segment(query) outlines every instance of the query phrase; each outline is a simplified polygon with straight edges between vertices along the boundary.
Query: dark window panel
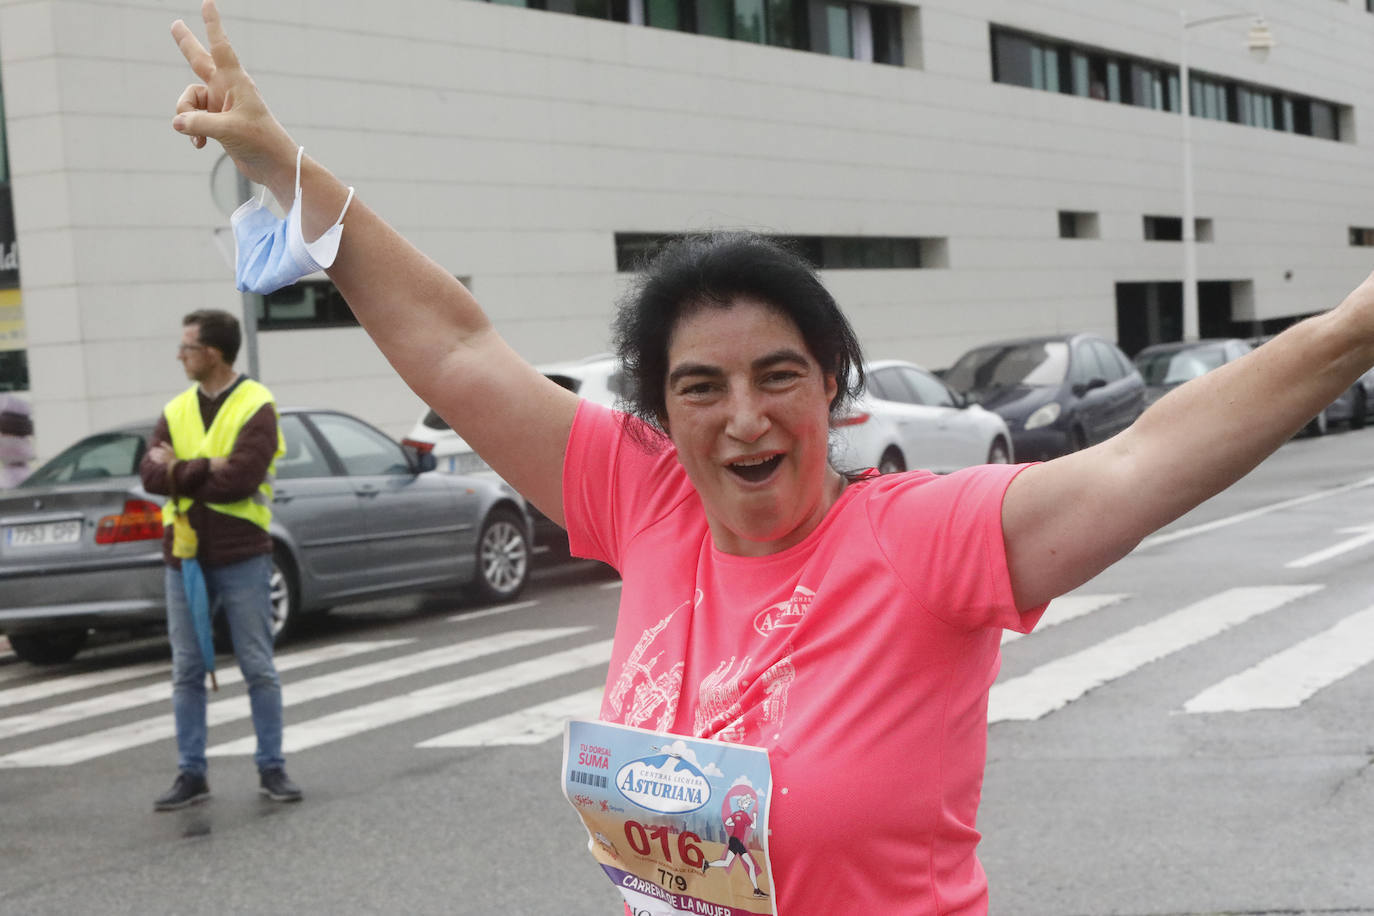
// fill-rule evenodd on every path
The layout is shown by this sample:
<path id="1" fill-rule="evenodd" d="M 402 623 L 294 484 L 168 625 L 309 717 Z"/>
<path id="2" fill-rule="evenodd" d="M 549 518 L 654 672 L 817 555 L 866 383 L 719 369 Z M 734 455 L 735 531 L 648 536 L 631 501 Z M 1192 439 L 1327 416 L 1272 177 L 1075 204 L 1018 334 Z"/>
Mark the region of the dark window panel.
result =
<path id="1" fill-rule="evenodd" d="M 891 6 L 873 5 L 871 9 L 874 55 L 874 62 L 898 66 L 902 66 L 904 62 L 902 40 L 902 11 L 899 7 Z"/>
<path id="2" fill-rule="evenodd" d="M 732 38 L 733 0 L 696 0 L 696 16 L 697 30 L 699 34 L 725 38 Z"/>
<path id="3" fill-rule="evenodd" d="M 994 81 L 1028 87 L 1032 87 L 1031 56 L 1032 43 L 1024 37 L 1004 32 L 994 32 L 993 37 Z"/>
<path id="4" fill-rule="evenodd" d="M 827 236 L 773 236 L 773 240 L 781 244 L 818 269 L 838 270 L 893 269 L 916 269 L 926 266 L 922 254 L 923 243 L 938 243 L 944 240 L 905 237 Z M 615 238 L 617 270 L 621 272 L 632 272 L 641 268 L 647 258 L 653 255 L 661 245 L 680 236 L 637 233 L 616 233 Z M 941 266 L 933 261 L 929 266 Z"/>

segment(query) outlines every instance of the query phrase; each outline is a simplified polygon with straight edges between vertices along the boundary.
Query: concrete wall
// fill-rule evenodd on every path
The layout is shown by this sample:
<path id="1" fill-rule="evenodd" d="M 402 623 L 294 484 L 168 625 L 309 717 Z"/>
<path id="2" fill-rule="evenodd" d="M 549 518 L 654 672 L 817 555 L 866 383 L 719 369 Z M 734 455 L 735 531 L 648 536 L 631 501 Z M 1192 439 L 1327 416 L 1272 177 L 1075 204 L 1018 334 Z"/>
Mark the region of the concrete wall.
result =
<path id="1" fill-rule="evenodd" d="M 1179 59 L 1179 16 L 1173 0 L 932 0 L 919 5 L 920 67 L 901 68 L 467 0 L 222 0 L 227 30 L 275 112 L 307 148 L 437 261 L 465 278 L 516 349 L 536 363 L 605 350 L 612 304 L 624 279 L 615 273 L 613 233 L 742 226 L 793 234 L 947 237 L 948 269 L 832 272 L 826 276 L 874 357 L 902 357 L 942 367 L 970 345 L 1014 334 L 1083 328 L 1115 336 L 1115 282 L 1181 279 L 1181 245 L 1142 241 L 1141 215 L 1182 213 L 1179 116 L 991 82 L 989 22 L 1171 63 Z M 196 152 L 168 126 L 176 95 L 192 78 L 167 33 L 171 20 L 183 16 L 201 32 L 196 3 L 161 0 L 0 0 L 0 46 L 35 415 L 43 455 L 108 424 L 153 414 L 185 381 L 174 359 L 181 314 L 198 307 L 242 308 L 215 231 L 228 223 L 209 192 L 217 148 Z M 1201 279 L 1252 280 L 1256 318 L 1308 312 L 1333 305 L 1373 267 L 1370 250 L 1348 246 L 1348 226 L 1373 226 L 1374 18 L 1359 1 L 1289 0 L 1265 10 L 1279 46 L 1262 65 L 1245 53 L 1245 22 L 1213 25 L 1190 34 L 1194 68 L 1353 106 L 1354 142 L 1334 142 L 1194 118 L 1197 215 L 1213 220 L 1215 241 L 1199 246 Z M 284 403 L 339 406 L 403 435 L 422 408 L 357 328 L 263 332 L 260 375 Z M 1059 239 L 1057 210 L 1097 211 L 1100 239 Z"/>

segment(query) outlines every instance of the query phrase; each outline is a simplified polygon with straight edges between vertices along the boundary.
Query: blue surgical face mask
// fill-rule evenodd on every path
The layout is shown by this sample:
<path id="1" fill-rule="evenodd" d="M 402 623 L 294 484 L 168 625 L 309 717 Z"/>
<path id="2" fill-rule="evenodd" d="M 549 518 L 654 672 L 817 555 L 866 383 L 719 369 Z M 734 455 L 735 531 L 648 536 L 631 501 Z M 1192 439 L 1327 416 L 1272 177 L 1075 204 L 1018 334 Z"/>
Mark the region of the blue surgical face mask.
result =
<path id="1" fill-rule="evenodd" d="M 249 199 L 230 216 L 236 247 L 236 285 L 239 290 L 267 294 L 332 265 L 336 257 L 343 229 L 342 222 L 355 191 L 350 186 L 348 197 L 336 223 L 313 242 L 305 242 L 301 228 L 301 193 L 300 174 L 303 147 L 299 147 L 296 168 L 295 198 L 286 219 L 278 220 L 262 203 L 262 198 Z"/>

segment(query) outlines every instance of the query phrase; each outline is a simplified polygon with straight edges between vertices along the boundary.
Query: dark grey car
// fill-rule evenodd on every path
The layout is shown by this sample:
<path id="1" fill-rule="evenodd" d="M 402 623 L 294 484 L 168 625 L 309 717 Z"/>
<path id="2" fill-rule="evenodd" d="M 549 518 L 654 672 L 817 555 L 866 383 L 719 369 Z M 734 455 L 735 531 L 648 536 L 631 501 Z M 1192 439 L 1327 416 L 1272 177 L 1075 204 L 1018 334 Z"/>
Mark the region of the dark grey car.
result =
<path id="1" fill-rule="evenodd" d="M 1145 384 L 1136 368 L 1114 343 L 1093 334 L 1079 333 L 1003 341 L 980 346 L 962 355 L 943 375 L 945 381 L 973 401 L 1003 417 L 1013 438 L 1017 461 L 1048 460 L 1106 440 L 1133 423 L 1145 408 Z"/>
<path id="2" fill-rule="evenodd" d="M 286 451 L 277 462 L 272 522 L 274 630 L 280 640 L 305 614 L 345 603 L 400 593 L 462 587 L 480 601 L 497 601 L 515 598 L 527 583 L 530 554 L 530 520 L 524 500 L 497 478 L 431 473 L 434 458 L 417 454 L 355 417 L 328 410 L 287 409 L 280 412 Z M 87 436 L 35 471 L 19 488 L 0 492 L 0 627 L 18 656 L 34 663 L 57 663 L 74 657 L 93 630 L 121 630 L 164 622 L 161 499 L 144 491 L 137 470 L 154 427 L 151 422 Z"/>

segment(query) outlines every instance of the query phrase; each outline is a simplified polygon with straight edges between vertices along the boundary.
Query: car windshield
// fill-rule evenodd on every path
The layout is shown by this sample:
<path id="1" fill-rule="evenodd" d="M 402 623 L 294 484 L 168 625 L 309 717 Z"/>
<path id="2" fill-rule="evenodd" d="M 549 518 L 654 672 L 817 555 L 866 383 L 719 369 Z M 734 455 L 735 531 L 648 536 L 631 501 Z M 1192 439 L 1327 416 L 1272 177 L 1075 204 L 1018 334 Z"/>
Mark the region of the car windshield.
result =
<path id="1" fill-rule="evenodd" d="M 1135 362 L 1147 385 L 1172 385 L 1181 383 L 1202 375 L 1222 365 L 1225 361 L 1223 348 L 1219 346 L 1209 346 L 1184 349 L 1153 352 L 1146 351 L 1136 355 Z"/>
<path id="2" fill-rule="evenodd" d="M 1056 386 L 1063 383 L 1068 369 L 1068 344 L 1062 341 L 1046 341 L 1007 345 L 996 345 L 979 348 L 966 353 L 944 374 L 944 379 L 951 387 L 965 392 L 984 391 L 1021 385 L 1032 386 Z"/>
<path id="3" fill-rule="evenodd" d="M 21 487 L 33 487 L 135 475 L 144 452 L 144 437 L 136 433 L 118 432 L 91 436 L 76 443 L 37 469 L 21 483 Z"/>

